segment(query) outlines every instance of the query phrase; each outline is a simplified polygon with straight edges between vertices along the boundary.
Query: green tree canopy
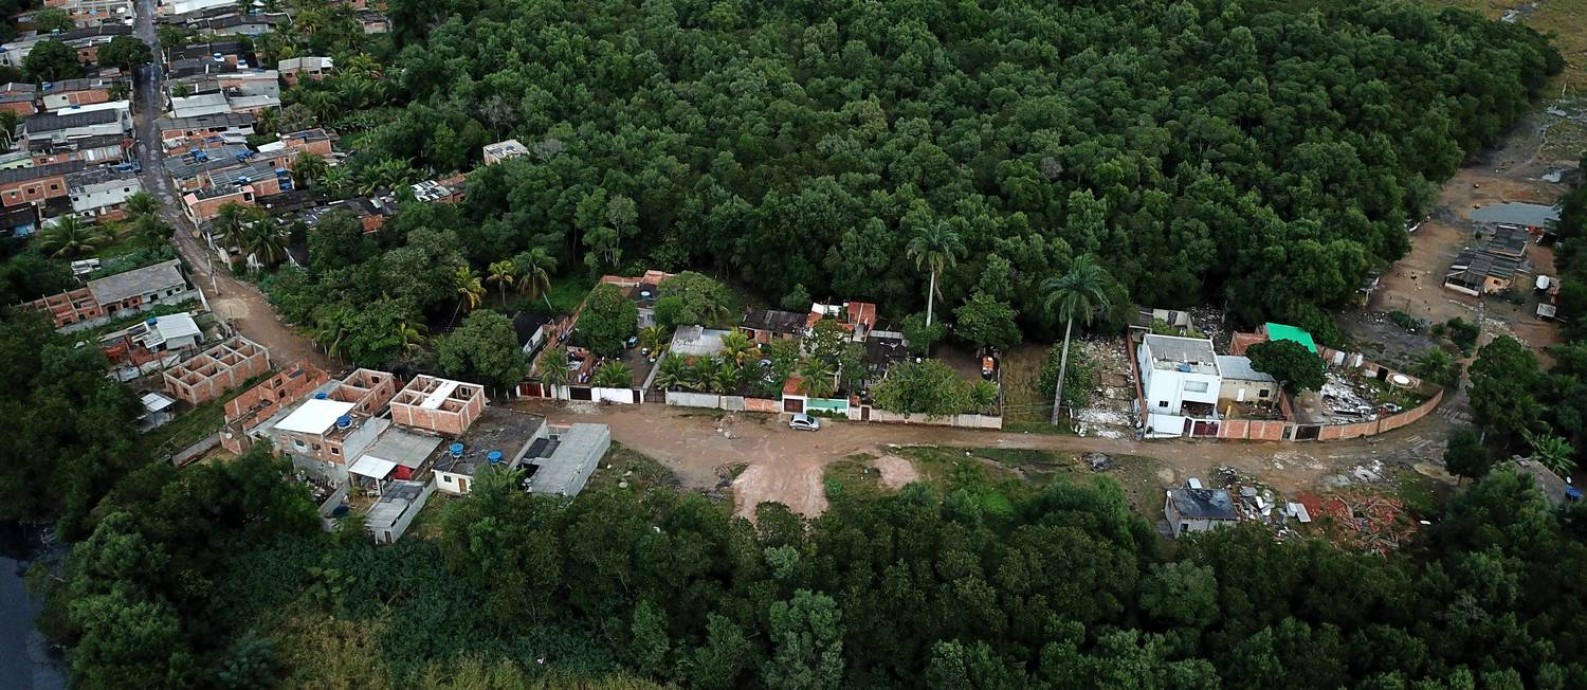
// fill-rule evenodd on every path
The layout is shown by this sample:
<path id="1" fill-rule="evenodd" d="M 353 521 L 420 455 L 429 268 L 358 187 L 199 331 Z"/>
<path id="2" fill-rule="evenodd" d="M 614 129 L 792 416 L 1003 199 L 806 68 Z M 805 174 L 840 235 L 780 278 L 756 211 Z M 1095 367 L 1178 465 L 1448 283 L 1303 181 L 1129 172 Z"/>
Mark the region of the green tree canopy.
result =
<path id="1" fill-rule="evenodd" d="M 615 356 L 622 351 L 628 338 L 638 331 L 638 309 L 636 303 L 628 298 L 614 285 L 602 283 L 589 293 L 583 311 L 578 318 L 576 330 L 579 343 L 602 356 Z"/>
<path id="2" fill-rule="evenodd" d="M 505 389 L 515 386 L 527 374 L 528 362 L 521 349 L 510 320 L 496 311 L 481 311 L 470 313 L 457 330 L 437 338 L 435 349 L 437 362 L 447 375 L 485 383 Z"/>
<path id="3" fill-rule="evenodd" d="M 1254 369 L 1270 374 L 1280 381 L 1286 391 L 1293 395 L 1305 390 L 1320 390 L 1326 382 L 1326 365 L 1322 359 L 1299 343 L 1287 340 L 1262 342 L 1251 346 L 1245 351 Z"/>

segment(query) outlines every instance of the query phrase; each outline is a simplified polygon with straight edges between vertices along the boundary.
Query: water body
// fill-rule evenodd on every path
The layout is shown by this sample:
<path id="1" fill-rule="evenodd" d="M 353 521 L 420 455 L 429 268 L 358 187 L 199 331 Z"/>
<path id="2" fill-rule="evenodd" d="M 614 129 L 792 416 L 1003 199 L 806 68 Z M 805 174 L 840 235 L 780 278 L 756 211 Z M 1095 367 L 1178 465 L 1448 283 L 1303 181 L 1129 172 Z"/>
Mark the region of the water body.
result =
<path id="1" fill-rule="evenodd" d="M 29 595 L 23 581 L 35 545 L 24 531 L 16 526 L 0 524 L 0 690 L 63 690 L 68 686 L 64 667 L 43 636 L 35 630 L 33 621 L 42 608 L 42 601 Z"/>

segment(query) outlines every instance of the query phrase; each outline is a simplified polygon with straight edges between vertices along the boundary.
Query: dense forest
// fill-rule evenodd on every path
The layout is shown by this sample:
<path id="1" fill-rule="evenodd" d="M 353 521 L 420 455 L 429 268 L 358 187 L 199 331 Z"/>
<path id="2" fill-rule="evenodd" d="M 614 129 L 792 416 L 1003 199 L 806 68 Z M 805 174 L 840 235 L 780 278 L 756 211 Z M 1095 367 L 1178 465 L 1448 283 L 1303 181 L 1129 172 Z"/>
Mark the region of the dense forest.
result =
<path id="1" fill-rule="evenodd" d="M 1404 224 L 1426 212 L 1434 189 L 1474 150 L 1497 139 L 1563 62 L 1530 28 L 1395 2 L 1293 3 L 1221 1 L 1084 3 L 1006 2 L 579 3 L 490 0 L 393 0 L 394 56 L 382 75 L 362 68 L 287 93 L 357 142 L 349 176 L 376 180 L 408 164 L 436 172 L 473 167 L 483 143 L 516 136 L 532 155 L 474 173 L 459 236 L 464 257 L 479 268 L 536 247 L 551 253 L 563 271 L 700 268 L 738 276 L 774 303 L 791 294 L 878 301 L 890 315 L 911 313 L 924 302 L 923 274 L 902 258 L 910 238 L 936 227 L 962 239 L 962 260 L 941 277 L 945 303 L 957 306 L 978 290 L 1014 307 L 1027 334 L 1050 337 L 1054 329 L 1036 286 L 1080 254 L 1095 253 L 1137 303 L 1165 306 L 1226 302 L 1244 320 L 1275 316 L 1332 334 L 1318 307 L 1337 303 L 1408 247 Z"/>

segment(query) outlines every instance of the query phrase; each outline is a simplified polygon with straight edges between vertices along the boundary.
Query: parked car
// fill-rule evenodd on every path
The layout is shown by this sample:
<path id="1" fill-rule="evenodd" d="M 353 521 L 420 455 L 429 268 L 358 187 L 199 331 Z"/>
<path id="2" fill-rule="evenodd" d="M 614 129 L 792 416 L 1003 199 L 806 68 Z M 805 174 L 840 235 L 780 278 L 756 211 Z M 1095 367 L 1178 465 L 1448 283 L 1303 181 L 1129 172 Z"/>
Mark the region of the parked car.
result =
<path id="1" fill-rule="evenodd" d="M 818 419 L 807 414 L 794 414 L 789 423 L 789 427 L 794 430 L 815 431 L 820 430 L 820 423 Z"/>

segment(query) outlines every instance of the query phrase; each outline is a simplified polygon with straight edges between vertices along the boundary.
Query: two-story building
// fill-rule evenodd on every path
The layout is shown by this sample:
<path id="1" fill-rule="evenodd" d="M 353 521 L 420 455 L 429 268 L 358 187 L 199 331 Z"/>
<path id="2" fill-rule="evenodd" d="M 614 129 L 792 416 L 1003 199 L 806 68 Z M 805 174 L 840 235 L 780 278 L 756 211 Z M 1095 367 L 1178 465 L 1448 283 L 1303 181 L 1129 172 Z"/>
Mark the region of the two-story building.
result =
<path id="1" fill-rule="evenodd" d="M 1216 354 L 1211 340 L 1147 334 L 1137 350 L 1137 361 L 1146 412 L 1146 436 L 1151 437 L 1170 437 L 1184 435 L 1194 419 L 1215 418 L 1222 382 Z"/>
<path id="2" fill-rule="evenodd" d="M 81 161 L 70 161 L 50 165 L 0 170 L 0 203 L 7 208 L 27 204 L 41 204 L 50 199 L 63 198 L 69 196 L 67 176 L 85 169 L 88 163 Z"/>
<path id="3" fill-rule="evenodd" d="M 100 167 L 80 171 L 66 175 L 66 181 L 74 215 L 80 218 L 100 222 L 119 220 L 125 217 L 125 205 L 128 198 L 142 191 L 141 181 L 136 172 Z"/>

